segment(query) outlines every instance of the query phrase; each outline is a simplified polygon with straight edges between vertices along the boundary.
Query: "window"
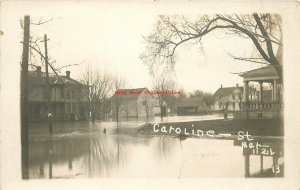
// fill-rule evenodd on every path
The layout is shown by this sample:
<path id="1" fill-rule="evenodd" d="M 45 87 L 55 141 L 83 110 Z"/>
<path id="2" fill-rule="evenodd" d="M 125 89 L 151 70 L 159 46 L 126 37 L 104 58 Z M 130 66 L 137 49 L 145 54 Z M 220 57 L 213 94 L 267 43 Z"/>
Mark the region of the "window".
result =
<path id="1" fill-rule="evenodd" d="M 145 101 L 147 100 L 143 101 L 143 106 L 146 106 L 147 102 Z"/>
<path id="2" fill-rule="evenodd" d="M 41 89 L 42 91 L 42 97 L 43 99 L 47 99 L 47 87 L 45 87 Z"/>
<path id="3" fill-rule="evenodd" d="M 71 91 L 70 90 L 66 90 L 66 95 L 69 100 L 71 97 Z"/>
<path id="4" fill-rule="evenodd" d="M 38 115 L 40 113 L 40 109 L 39 105 L 34 105 L 34 115 Z"/>
<path id="5" fill-rule="evenodd" d="M 71 113 L 71 103 L 69 102 L 66 104 L 67 108 L 67 113 Z"/>

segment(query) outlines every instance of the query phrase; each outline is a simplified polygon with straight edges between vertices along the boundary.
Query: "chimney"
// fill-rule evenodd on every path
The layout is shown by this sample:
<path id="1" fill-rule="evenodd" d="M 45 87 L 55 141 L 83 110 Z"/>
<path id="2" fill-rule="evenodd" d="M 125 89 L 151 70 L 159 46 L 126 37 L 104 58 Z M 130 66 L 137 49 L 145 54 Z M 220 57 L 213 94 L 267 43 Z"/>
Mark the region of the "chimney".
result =
<path id="1" fill-rule="evenodd" d="M 221 89 L 223 87 L 221 83 Z"/>
<path id="2" fill-rule="evenodd" d="M 69 80 L 70 78 L 70 71 L 66 71 L 66 76 Z"/>
<path id="3" fill-rule="evenodd" d="M 41 71 L 41 66 L 37 66 L 36 68 L 37 76 L 41 76 L 42 72 Z"/>

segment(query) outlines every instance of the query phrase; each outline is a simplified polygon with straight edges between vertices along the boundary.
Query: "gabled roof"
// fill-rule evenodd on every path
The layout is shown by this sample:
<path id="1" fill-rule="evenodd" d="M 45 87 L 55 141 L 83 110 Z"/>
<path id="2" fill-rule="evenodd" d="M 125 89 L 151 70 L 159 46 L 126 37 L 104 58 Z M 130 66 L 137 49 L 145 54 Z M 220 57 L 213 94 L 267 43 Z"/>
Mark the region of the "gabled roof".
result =
<path id="1" fill-rule="evenodd" d="M 235 89 L 236 90 L 241 90 L 239 91 L 243 92 L 243 87 L 221 87 L 223 88 L 219 88 L 214 94 L 214 96 L 220 97 L 223 96 L 229 96 L 233 94 L 234 94 Z"/>
<path id="2" fill-rule="evenodd" d="M 184 98 L 182 99 L 178 102 L 177 107 L 197 107 L 206 106 L 206 105 L 202 98 Z"/>
<path id="3" fill-rule="evenodd" d="M 252 70 L 245 72 L 244 73 L 239 75 L 240 76 L 244 78 L 246 80 L 264 80 L 279 79 L 278 73 L 277 72 L 274 66 L 269 65 L 269 66 L 264 67 L 257 69 Z"/>
<path id="4" fill-rule="evenodd" d="M 67 76 L 58 75 L 57 77 L 57 75 L 53 73 L 49 73 L 49 80 L 50 84 L 62 85 L 64 84 L 68 85 L 69 84 L 86 85 L 74 79 L 66 77 Z M 45 72 L 41 72 L 39 73 L 36 71 L 29 71 L 28 73 L 29 79 L 29 83 L 36 84 L 45 85 L 46 83 L 46 76 Z"/>

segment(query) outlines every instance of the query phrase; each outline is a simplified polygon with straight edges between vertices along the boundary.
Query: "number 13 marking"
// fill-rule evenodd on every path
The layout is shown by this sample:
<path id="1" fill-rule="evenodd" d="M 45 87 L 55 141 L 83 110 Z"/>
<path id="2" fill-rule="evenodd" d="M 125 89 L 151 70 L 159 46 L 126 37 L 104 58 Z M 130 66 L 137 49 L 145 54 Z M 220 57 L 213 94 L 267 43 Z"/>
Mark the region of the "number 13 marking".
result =
<path id="1" fill-rule="evenodd" d="M 280 169 L 279 165 L 273 165 L 272 168 L 273 173 L 280 173 Z"/>

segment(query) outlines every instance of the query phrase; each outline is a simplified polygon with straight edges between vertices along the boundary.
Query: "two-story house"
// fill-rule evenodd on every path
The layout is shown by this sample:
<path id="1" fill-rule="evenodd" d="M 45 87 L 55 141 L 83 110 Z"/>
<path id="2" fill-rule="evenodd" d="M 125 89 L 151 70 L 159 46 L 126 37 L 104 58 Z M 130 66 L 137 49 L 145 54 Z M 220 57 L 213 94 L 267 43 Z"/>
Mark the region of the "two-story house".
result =
<path id="1" fill-rule="evenodd" d="M 215 110 L 222 110 L 224 109 L 224 105 L 221 104 L 227 104 L 227 110 L 232 111 L 240 111 L 242 108 L 243 92 L 244 88 L 239 86 L 238 84 L 234 87 L 223 87 L 221 84 L 221 87 L 214 93 L 215 99 Z M 255 88 L 253 87 L 249 87 L 249 93 L 248 95 L 250 100 L 256 100 L 257 98 L 257 93 Z"/>
<path id="2" fill-rule="evenodd" d="M 51 105 L 50 110 L 52 114 L 54 120 L 77 120 L 86 119 L 88 116 L 87 98 L 88 86 L 81 83 L 75 80 L 70 77 L 70 71 L 67 71 L 65 76 L 49 73 L 50 95 Z M 46 120 L 48 116 L 48 85 L 46 80 L 45 73 L 41 71 L 41 67 L 37 67 L 36 71 L 29 71 L 29 120 L 35 121 L 42 120 Z"/>

